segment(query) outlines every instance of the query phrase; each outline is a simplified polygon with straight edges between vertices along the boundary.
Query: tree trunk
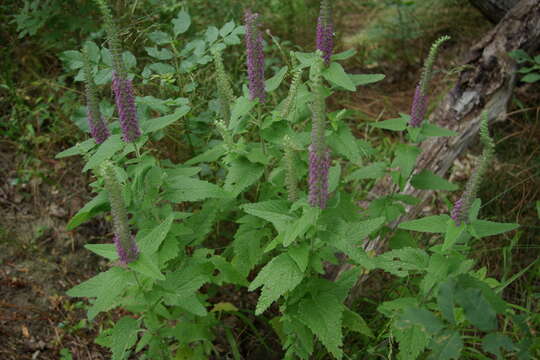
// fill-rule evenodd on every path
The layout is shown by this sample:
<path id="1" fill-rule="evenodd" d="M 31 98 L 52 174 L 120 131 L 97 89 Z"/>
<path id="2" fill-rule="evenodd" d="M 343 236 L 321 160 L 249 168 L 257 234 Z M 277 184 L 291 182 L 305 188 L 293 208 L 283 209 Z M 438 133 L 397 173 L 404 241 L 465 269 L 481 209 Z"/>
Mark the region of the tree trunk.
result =
<path id="1" fill-rule="evenodd" d="M 470 0 L 470 3 L 481 11 L 484 16 L 494 23 L 498 23 L 510 9 L 514 7 L 520 0 Z"/>
<path id="2" fill-rule="evenodd" d="M 516 63 L 507 55 L 511 50 L 520 49 L 530 52 L 538 48 L 540 44 L 540 0 L 522 0 L 501 20 L 502 21 L 471 49 L 464 64 L 467 70 L 462 72 L 454 88 L 443 100 L 430 117 L 430 121 L 457 132 L 459 136 L 444 138 L 431 138 L 422 143 L 422 153 L 417 162 L 417 170 L 428 169 L 443 177 L 456 158 L 471 144 L 479 130 L 480 114 L 485 110 L 489 110 L 489 123 L 505 120 L 508 101 L 512 94 L 516 79 Z M 408 186 L 403 192 L 417 197 L 422 200 L 417 206 L 407 208 L 407 213 L 392 225 L 393 228 L 403 221 L 417 217 L 434 193 L 430 191 L 420 191 Z M 370 198 L 376 198 L 390 193 L 395 190 L 388 178 L 380 181 L 370 193 Z M 372 240 L 366 239 L 362 247 L 368 252 L 381 253 L 386 245 L 386 238 L 377 238 Z M 344 264 L 335 269 L 331 269 L 327 277 L 335 279 L 344 271 L 350 268 L 350 264 Z M 352 300 L 358 296 L 361 284 L 366 278 L 362 277 L 352 291 L 348 300 Z"/>

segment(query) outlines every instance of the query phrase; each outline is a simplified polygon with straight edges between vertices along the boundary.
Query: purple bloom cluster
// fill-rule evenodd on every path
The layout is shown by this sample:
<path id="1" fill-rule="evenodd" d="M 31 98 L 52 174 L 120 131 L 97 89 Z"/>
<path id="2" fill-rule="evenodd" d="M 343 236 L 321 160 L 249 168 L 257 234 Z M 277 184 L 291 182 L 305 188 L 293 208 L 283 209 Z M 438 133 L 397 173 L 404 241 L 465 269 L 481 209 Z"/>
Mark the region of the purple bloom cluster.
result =
<path id="1" fill-rule="evenodd" d="M 451 213 L 451 217 L 454 221 L 456 225 L 456 226 L 460 226 L 462 218 L 463 208 L 463 198 L 460 198 L 460 199 L 456 201 L 453 208 Z"/>
<path id="2" fill-rule="evenodd" d="M 115 101 L 118 112 L 120 124 L 123 135 L 123 140 L 126 142 L 134 142 L 141 134 L 138 122 L 133 87 L 131 81 L 118 75 L 115 71 L 113 74 L 112 88 L 115 95 Z"/>
<path id="3" fill-rule="evenodd" d="M 314 145 L 310 145 L 309 150 L 309 177 L 308 181 L 309 187 L 309 202 L 311 206 L 325 209 L 328 197 L 328 174 L 331 161 L 330 155 L 330 151 L 327 149 L 321 152 L 317 152 Z"/>
<path id="4" fill-rule="evenodd" d="M 330 64 L 330 58 L 332 54 L 333 50 L 333 37 L 334 29 L 332 19 L 332 14 L 330 5 L 328 1 L 324 0 L 321 3 L 320 14 L 318 18 L 317 26 L 316 45 L 317 49 L 323 53 L 323 58 L 326 65 Z"/>
<path id="5" fill-rule="evenodd" d="M 417 85 L 416 89 L 411 108 L 411 113 L 410 126 L 415 127 L 419 127 L 424 119 L 425 114 L 427 109 L 428 99 L 427 95 L 422 94 L 421 86 Z"/>
<path id="6" fill-rule="evenodd" d="M 120 263 L 127 264 L 135 260 L 136 260 L 139 251 L 135 242 L 133 238 L 131 240 L 131 246 L 127 249 L 123 247 L 118 234 L 115 235 L 113 240 L 119 257 Z"/>
<path id="7" fill-rule="evenodd" d="M 261 103 L 265 101 L 266 97 L 264 79 L 264 59 L 262 34 L 258 27 L 258 22 L 259 14 L 246 10 L 244 18 L 245 22 L 245 39 L 247 55 L 247 67 L 249 82 L 249 95 L 251 100 L 258 99 Z"/>
<path id="8" fill-rule="evenodd" d="M 97 144 L 101 144 L 110 136 L 110 132 L 106 125 L 105 120 L 100 114 L 100 119 L 94 119 L 93 114 L 92 116 L 92 111 L 88 110 L 87 115 L 88 124 L 90 129 L 91 135 L 93 137 Z"/>

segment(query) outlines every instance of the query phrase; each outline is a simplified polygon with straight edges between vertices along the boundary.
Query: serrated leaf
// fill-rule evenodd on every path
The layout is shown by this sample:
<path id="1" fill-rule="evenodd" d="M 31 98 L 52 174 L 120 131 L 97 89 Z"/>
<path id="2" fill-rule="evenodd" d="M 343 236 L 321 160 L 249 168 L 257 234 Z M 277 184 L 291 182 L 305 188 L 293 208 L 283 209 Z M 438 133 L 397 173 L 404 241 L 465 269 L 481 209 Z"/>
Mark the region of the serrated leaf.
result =
<path id="1" fill-rule="evenodd" d="M 160 75 L 175 74 L 176 70 L 173 66 L 165 63 L 157 62 L 159 63 L 153 63 L 149 65 L 148 66 L 149 69 Z"/>
<path id="2" fill-rule="evenodd" d="M 243 118 L 250 113 L 256 102 L 250 100 L 245 97 L 238 97 L 235 101 L 232 107 L 231 114 L 231 120 L 228 128 L 232 130 L 236 133 L 237 130 Z"/>
<path id="3" fill-rule="evenodd" d="M 392 167 L 398 167 L 402 178 L 406 179 L 415 167 L 417 157 L 420 155 L 421 151 L 417 146 L 413 146 L 404 144 L 398 144 L 396 147 L 396 157 L 392 163 Z"/>
<path id="4" fill-rule="evenodd" d="M 455 298 L 456 302 L 463 308 L 466 318 L 474 325 L 482 331 L 491 331 L 497 328 L 496 312 L 482 294 L 482 290 L 477 288 L 458 289 Z"/>
<path id="5" fill-rule="evenodd" d="M 349 76 L 340 64 L 336 62 L 332 62 L 329 67 L 323 70 L 322 74 L 325 79 L 332 83 L 344 88 L 349 91 L 355 91 L 356 89 L 355 85 Z"/>
<path id="6" fill-rule="evenodd" d="M 69 231 L 73 230 L 81 224 L 87 221 L 92 218 L 95 214 L 99 213 L 100 209 L 104 208 L 107 203 L 108 205 L 108 198 L 106 192 L 102 191 L 75 214 L 70 220 L 66 226 L 66 229 Z"/>
<path id="7" fill-rule="evenodd" d="M 169 232 L 174 218 L 174 214 L 170 214 L 161 224 L 156 227 L 149 233 L 141 239 L 138 243 L 138 247 L 141 253 L 143 253 L 147 255 L 151 255 L 157 251 Z"/>
<path id="8" fill-rule="evenodd" d="M 398 327 L 405 328 L 412 326 L 420 326 L 425 333 L 433 335 L 437 333 L 443 329 L 444 325 L 433 313 L 428 310 L 423 308 L 414 307 L 410 307 L 405 309 L 398 321 Z"/>
<path id="9" fill-rule="evenodd" d="M 271 92 L 277 89 L 285 77 L 286 73 L 287 75 L 288 68 L 287 66 L 283 66 L 273 77 L 265 81 L 265 88 L 267 92 Z"/>
<path id="10" fill-rule="evenodd" d="M 83 59 L 82 54 L 78 51 L 73 50 L 70 50 L 60 53 L 59 58 L 66 64 L 69 69 L 73 70 L 78 69 L 83 67 Z"/>
<path id="11" fill-rule="evenodd" d="M 431 233 L 446 233 L 447 223 L 450 218 L 448 215 L 434 215 L 414 220 L 404 222 L 399 224 L 398 228 L 406 230 Z"/>
<path id="12" fill-rule="evenodd" d="M 270 261 L 259 273 L 249 286 L 248 290 L 253 291 L 262 286 L 262 291 L 257 304 L 255 314 L 258 315 L 262 314 L 271 304 L 288 291 L 291 291 L 299 285 L 303 278 L 303 273 L 298 267 L 292 258 L 286 254 L 281 254 Z"/>
<path id="13" fill-rule="evenodd" d="M 227 283 L 239 285 L 243 286 L 247 286 L 248 282 L 244 276 L 229 262 L 221 256 L 215 255 L 211 259 L 211 261 L 219 272 L 217 276 L 218 280 L 215 280 L 218 285 Z"/>
<path id="14" fill-rule="evenodd" d="M 136 66 L 137 65 L 137 61 L 135 56 L 130 52 L 128 51 L 124 51 L 122 54 L 122 58 L 125 65 L 127 69 L 130 69 Z"/>
<path id="15" fill-rule="evenodd" d="M 350 74 L 349 76 L 353 82 L 356 86 L 360 86 L 369 84 L 381 81 L 385 78 L 385 74 Z"/>
<path id="16" fill-rule="evenodd" d="M 185 165 L 189 166 L 192 165 L 205 162 L 213 162 L 217 160 L 226 154 L 227 150 L 223 144 L 221 144 L 212 147 L 201 154 L 196 156 L 185 162 Z"/>
<path id="17" fill-rule="evenodd" d="M 342 348 L 342 318 L 344 307 L 335 296 L 328 294 L 318 294 L 317 296 L 302 300 L 298 306 L 299 310 L 297 316 L 300 321 L 306 325 L 326 348 L 331 353 L 338 359 L 341 359 L 343 355 Z"/>
<path id="18" fill-rule="evenodd" d="M 79 155 L 87 152 L 91 149 L 96 145 L 94 139 L 88 139 L 78 144 L 59 153 L 55 156 L 55 159 L 58 159 L 76 155 Z"/>
<path id="19" fill-rule="evenodd" d="M 499 359 L 504 359 L 503 354 L 501 350 L 505 350 L 510 351 L 514 350 L 514 345 L 511 339 L 507 336 L 503 334 L 499 333 L 492 333 L 485 336 L 482 341 L 482 347 L 485 351 L 493 354 Z"/>
<path id="20" fill-rule="evenodd" d="M 224 37 L 230 34 L 233 30 L 235 26 L 235 25 L 234 21 L 230 21 L 223 25 L 223 26 L 219 31 L 220 35 L 223 37 Z"/>
<path id="21" fill-rule="evenodd" d="M 177 36 L 187 31 L 189 28 L 191 24 L 191 18 L 189 14 L 185 11 L 183 10 L 177 14 L 177 17 L 172 20 L 173 28 L 174 35 Z"/>
<path id="22" fill-rule="evenodd" d="M 121 135 L 111 135 L 106 141 L 99 145 L 96 152 L 91 156 L 89 160 L 83 168 L 83 172 L 84 172 L 90 169 L 93 169 L 100 165 L 105 161 L 110 159 L 115 153 L 121 150 L 125 146 L 121 138 Z"/>
<path id="23" fill-rule="evenodd" d="M 454 301 L 455 283 L 453 279 L 450 279 L 440 284 L 439 289 L 437 296 L 437 303 L 440 310 L 444 318 L 452 324 L 455 324 L 454 305 Z"/>
<path id="24" fill-rule="evenodd" d="M 361 168 L 355 171 L 346 177 L 346 181 L 358 180 L 369 179 L 376 179 L 380 178 L 385 175 L 386 171 L 388 167 L 388 164 L 384 162 L 377 162 Z"/>
<path id="25" fill-rule="evenodd" d="M 159 48 L 155 47 L 145 47 L 145 49 L 149 56 L 159 60 L 169 60 L 173 58 L 173 53 L 169 50 L 165 48 L 161 49 L 157 49 Z"/>
<path id="26" fill-rule="evenodd" d="M 399 117 L 401 118 L 396 118 L 378 122 L 369 123 L 369 125 L 373 127 L 378 128 L 394 131 L 402 131 L 406 129 L 408 120 L 405 118 Z"/>
<path id="27" fill-rule="evenodd" d="M 369 337 L 374 337 L 374 335 L 364 319 L 357 313 L 345 308 L 343 316 L 343 326 L 351 331 L 359 333 Z"/>
<path id="28" fill-rule="evenodd" d="M 137 340 L 138 327 L 138 323 L 136 319 L 129 317 L 123 317 L 117 322 L 112 330 L 111 337 L 111 342 L 112 360 L 122 360 L 126 359 L 128 354 L 128 350 L 132 348 L 136 344 Z"/>
<path id="29" fill-rule="evenodd" d="M 309 257 L 310 249 L 309 244 L 304 242 L 298 246 L 293 246 L 288 249 L 288 253 L 291 258 L 295 261 L 301 271 L 303 272 L 306 270 L 309 263 Z"/>
<path id="30" fill-rule="evenodd" d="M 431 360 L 457 360 L 461 358 L 461 351 L 463 347 L 463 342 L 460 333 L 454 330 L 447 330 L 440 336 L 432 340 L 432 342 L 430 346 L 433 351 L 429 358 Z"/>
<path id="31" fill-rule="evenodd" d="M 233 247 L 235 255 L 233 260 L 233 264 L 242 274 L 247 275 L 259 261 L 262 255 L 261 243 L 261 239 L 268 236 L 267 232 L 263 229 L 254 228 L 250 225 L 242 224 L 238 229 L 234 237 Z"/>
<path id="32" fill-rule="evenodd" d="M 263 165 L 250 162 L 244 159 L 238 159 L 231 162 L 230 166 L 228 168 L 228 172 L 225 181 L 224 189 L 232 194 L 233 197 L 237 197 L 240 193 L 256 182 L 257 182 L 264 172 L 264 167 Z"/>
<path id="33" fill-rule="evenodd" d="M 172 124 L 185 115 L 190 111 L 190 106 L 184 105 L 178 109 L 172 114 L 164 116 L 146 120 L 141 125 L 144 133 L 147 134 L 160 130 Z"/>
<path id="34" fill-rule="evenodd" d="M 454 191 L 459 188 L 457 185 L 452 183 L 428 170 L 422 170 L 421 172 L 414 175 L 411 180 L 411 185 L 417 189 L 424 190 L 441 190 Z"/>
<path id="35" fill-rule="evenodd" d="M 358 141 L 352 133 L 349 127 L 345 125 L 339 127 L 338 132 L 333 134 L 328 137 L 328 142 L 330 146 L 340 154 L 346 156 L 351 162 L 356 163 L 360 163 L 361 155 Z"/>
<path id="36" fill-rule="evenodd" d="M 245 212 L 252 215 L 263 219 L 272 223 L 279 232 L 285 230 L 290 222 L 295 220 L 289 213 L 288 202 L 279 200 L 270 200 L 256 203 L 241 205 Z"/>
<path id="37" fill-rule="evenodd" d="M 72 297 L 83 297 L 96 298 L 88 310 L 88 317 L 90 321 L 100 312 L 109 310 L 116 304 L 116 300 L 119 295 L 123 293 L 126 288 L 130 286 L 131 274 L 127 271 L 118 267 L 114 267 L 105 272 L 103 272 L 92 278 L 82 283 L 67 291 L 67 294 Z"/>
<path id="38" fill-rule="evenodd" d="M 399 360 L 416 360 L 420 354 L 424 351 L 428 344 L 430 339 L 428 335 L 424 332 L 420 326 L 416 325 L 411 327 L 403 328 L 397 328 L 393 333 L 395 337 L 399 344 L 399 352 L 397 358 Z"/>
<path id="39" fill-rule="evenodd" d="M 129 267 L 134 270 L 153 279 L 158 280 L 165 280 L 165 276 L 161 272 L 158 265 L 158 256 L 150 256 L 143 253 L 139 253 L 136 261 L 130 263 Z"/>
<path id="40" fill-rule="evenodd" d="M 477 238 L 481 238 L 501 234 L 510 231 L 514 230 L 520 226 L 519 224 L 511 223 L 502 223 L 494 222 L 483 220 L 475 220 L 469 225 L 472 229 L 473 233 Z"/>
<path id="41" fill-rule="evenodd" d="M 112 261 L 114 261 L 118 260 L 119 256 L 118 257 L 116 246 L 113 244 L 85 244 L 84 247 L 94 253 L 98 255 L 106 258 Z"/>
<path id="42" fill-rule="evenodd" d="M 303 237 L 303 236 L 310 227 L 311 225 L 315 224 L 319 213 L 318 209 L 310 207 L 308 208 L 304 208 L 302 216 L 298 219 L 297 219 L 288 226 L 284 236 L 283 242 L 283 246 L 288 247 L 294 241 L 299 237 Z"/>
<path id="43" fill-rule="evenodd" d="M 210 198 L 224 198 L 229 196 L 223 189 L 216 185 L 209 182 L 185 176 L 176 176 L 173 182 L 167 181 L 169 187 L 169 192 L 165 193 L 164 198 L 173 203 L 179 203 L 187 201 L 198 201 Z"/>

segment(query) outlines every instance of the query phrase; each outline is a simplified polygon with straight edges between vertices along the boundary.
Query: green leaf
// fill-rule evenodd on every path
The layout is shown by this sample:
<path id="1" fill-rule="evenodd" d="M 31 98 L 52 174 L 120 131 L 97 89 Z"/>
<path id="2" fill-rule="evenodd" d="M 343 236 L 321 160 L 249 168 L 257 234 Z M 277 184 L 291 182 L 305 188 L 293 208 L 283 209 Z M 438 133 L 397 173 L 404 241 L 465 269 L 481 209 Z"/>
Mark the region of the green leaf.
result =
<path id="1" fill-rule="evenodd" d="M 293 246 L 289 247 L 288 252 L 289 256 L 295 261 L 301 271 L 304 272 L 307 268 L 309 261 L 310 247 L 308 243 L 304 242 L 298 246 Z"/>
<path id="2" fill-rule="evenodd" d="M 377 162 L 361 168 L 355 171 L 346 177 L 346 181 L 358 180 L 369 179 L 376 179 L 380 178 L 385 175 L 386 171 L 388 167 L 388 164 L 384 162 Z"/>
<path id="3" fill-rule="evenodd" d="M 293 259 L 288 254 L 281 254 L 270 261 L 259 273 L 249 286 L 248 290 L 253 291 L 262 286 L 262 291 L 257 304 L 255 314 L 258 315 L 262 314 L 271 304 L 288 291 L 291 291 L 299 285 L 303 278 L 303 273 Z"/>
<path id="4" fill-rule="evenodd" d="M 108 198 L 106 192 L 102 191 L 75 214 L 70 220 L 66 226 L 66 230 L 70 231 L 74 229 L 83 223 L 89 220 L 103 209 L 108 203 Z"/>
<path id="5" fill-rule="evenodd" d="M 345 125 L 341 125 L 337 133 L 334 133 L 328 137 L 328 142 L 330 146 L 340 154 L 346 156 L 351 162 L 356 163 L 360 163 L 361 155 L 359 146 L 358 141 L 351 131 L 349 127 Z"/>
<path id="6" fill-rule="evenodd" d="M 457 185 L 452 183 L 428 170 L 422 170 L 421 172 L 414 175 L 411 180 L 411 185 L 417 189 L 424 190 L 441 190 L 454 191 L 459 188 Z"/>
<path id="7" fill-rule="evenodd" d="M 359 333 L 364 335 L 368 337 L 374 337 L 374 335 L 364 319 L 357 313 L 345 308 L 343 315 L 343 326 L 347 328 L 351 331 Z"/>
<path id="8" fill-rule="evenodd" d="M 444 318 L 452 324 L 455 324 L 454 305 L 455 282 L 453 278 L 452 278 L 442 283 L 439 287 L 439 291 L 437 295 L 437 303 L 440 310 Z"/>
<path id="9" fill-rule="evenodd" d="M 480 238 L 501 234 L 506 232 L 511 231 L 519 227 L 519 224 L 511 223 L 501 223 L 482 220 L 474 220 L 470 225 L 472 233 L 475 237 Z"/>
<path id="10" fill-rule="evenodd" d="M 138 246 L 141 253 L 148 255 L 151 255 L 156 252 L 159 248 L 161 244 L 169 232 L 175 215 L 171 213 L 161 224 L 154 228 L 154 229 L 138 242 Z"/>
<path id="11" fill-rule="evenodd" d="M 499 359 L 504 359 L 503 355 L 501 352 L 501 350 L 513 351 L 515 347 L 511 339 L 507 336 L 503 334 L 499 333 L 492 333 L 485 336 L 482 341 L 482 347 L 485 351 L 493 354 Z"/>
<path id="12" fill-rule="evenodd" d="M 233 197 L 237 197 L 240 193 L 256 182 L 257 182 L 264 172 L 264 165 L 252 163 L 244 159 L 238 159 L 233 161 L 228 168 L 228 172 L 225 181 L 224 189 L 232 194 Z"/>
<path id="13" fill-rule="evenodd" d="M 212 147 L 201 154 L 196 156 L 185 162 L 185 165 L 189 166 L 192 165 L 205 162 L 213 162 L 217 160 L 226 154 L 227 150 L 223 144 L 221 144 Z"/>
<path id="14" fill-rule="evenodd" d="M 244 117 L 250 113 L 256 102 L 250 100 L 245 97 L 238 97 L 235 101 L 231 111 L 231 120 L 228 128 L 232 130 L 236 133 L 240 125 L 241 121 Z"/>
<path id="15" fill-rule="evenodd" d="M 417 325 L 404 327 L 400 327 L 395 324 L 393 333 L 399 344 L 399 352 L 397 358 L 399 360 L 416 360 L 428 345 L 430 338 L 428 334 L 423 331 L 421 326 Z"/>
<path id="16" fill-rule="evenodd" d="M 369 125 L 373 127 L 378 128 L 394 131 L 402 131 L 406 129 L 408 120 L 405 118 L 400 117 L 379 122 L 369 123 Z"/>
<path id="17" fill-rule="evenodd" d="M 257 203 L 247 204 L 241 206 L 244 210 L 247 213 L 265 220 L 272 223 L 279 232 L 287 229 L 290 222 L 294 221 L 294 217 L 289 214 L 288 202 L 279 200 L 270 200 Z"/>
<path id="18" fill-rule="evenodd" d="M 173 182 L 168 182 L 169 186 L 169 191 L 164 194 L 164 198 L 173 203 L 179 203 L 187 201 L 198 201 L 210 198 L 224 198 L 229 196 L 223 189 L 216 185 L 209 182 L 185 176 L 176 176 Z"/>
<path id="19" fill-rule="evenodd" d="M 283 246 L 287 247 L 295 241 L 299 237 L 303 237 L 306 232 L 310 227 L 316 223 L 319 212 L 318 208 L 307 207 L 303 209 L 303 213 L 301 217 L 293 222 L 288 226 L 284 236 L 283 242 Z"/>
<path id="20" fill-rule="evenodd" d="M 421 130 L 421 134 L 428 137 L 437 137 L 456 136 L 457 134 L 456 132 L 448 129 L 439 127 L 433 124 L 425 122 Z"/>
<path id="21" fill-rule="evenodd" d="M 491 331 L 497 328 L 496 312 L 483 295 L 482 290 L 477 288 L 458 289 L 455 298 L 456 302 L 463 308 L 466 318 L 474 325 L 482 331 Z"/>
<path id="22" fill-rule="evenodd" d="M 121 150 L 125 146 L 121 138 L 121 135 L 111 135 L 106 141 L 99 145 L 96 152 L 91 156 L 89 160 L 83 168 L 83 172 L 84 172 L 90 169 L 94 169 L 105 161 L 110 159 L 115 153 Z"/>
<path id="23" fill-rule="evenodd" d="M 96 145 L 94 139 L 88 139 L 83 142 L 79 143 L 78 143 L 74 146 L 59 153 L 55 156 L 55 159 L 65 158 L 66 157 L 83 154 L 87 152 L 91 149 Z"/>
<path id="24" fill-rule="evenodd" d="M 165 276 L 161 273 L 158 264 L 158 260 L 157 256 L 150 256 L 144 253 L 140 253 L 136 261 L 130 263 L 129 267 L 134 270 L 153 279 L 158 280 L 165 280 Z"/>
<path id="25" fill-rule="evenodd" d="M 416 325 L 420 326 L 424 332 L 433 335 L 437 333 L 443 329 L 444 325 L 433 313 L 428 310 L 423 308 L 414 307 L 410 307 L 405 309 L 398 321 L 398 326 L 404 328 Z"/>
<path id="26" fill-rule="evenodd" d="M 408 230 L 421 232 L 434 233 L 446 233 L 447 223 L 450 218 L 447 214 L 443 215 L 435 215 L 422 218 L 401 223 L 398 226 L 398 228 Z"/>
<path id="27" fill-rule="evenodd" d="M 341 166 L 339 162 L 336 162 L 335 166 L 330 167 L 328 177 L 328 192 L 331 193 L 337 190 L 338 187 L 340 182 L 341 170 Z"/>
<path id="28" fill-rule="evenodd" d="M 217 40 L 217 39 L 219 35 L 219 31 L 215 26 L 211 26 L 209 27 L 208 27 L 205 33 L 205 37 L 207 42 L 211 43 Z"/>
<path id="29" fill-rule="evenodd" d="M 145 47 L 145 49 L 149 56 L 150 56 L 159 60 L 169 60 L 173 58 L 173 53 L 169 50 L 165 48 L 163 49 L 158 49 L 158 48 L 154 46 L 155 47 Z"/>
<path id="30" fill-rule="evenodd" d="M 461 336 L 459 332 L 454 330 L 446 330 L 442 335 L 437 337 L 433 339 L 430 346 L 433 351 L 428 359 L 433 360 L 456 360 L 461 359 L 461 351 L 463 348 L 463 342 Z"/>
<path id="31" fill-rule="evenodd" d="M 342 318 L 344 307 L 333 294 L 323 293 L 311 298 L 303 299 L 298 306 L 298 319 L 310 329 L 326 348 L 331 353 L 338 359 L 341 359 L 343 355 L 342 348 Z"/>
<path id="32" fill-rule="evenodd" d="M 159 31 L 155 31 L 148 34 L 148 38 L 153 42 L 158 45 L 163 45 L 168 44 L 172 42 L 172 40 L 169 34 L 165 32 Z"/>
<path id="33" fill-rule="evenodd" d="M 153 63 L 148 66 L 149 69 L 160 75 L 175 74 L 176 70 L 173 66 L 163 63 L 159 62 L 157 63 Z"/>
<path id="34" fill-rule="evenodd" d="M 128 51 L 124 51 L 122 54 L 122 58 L 127 69 L 130 69 L 136 66 L 137 62 L 135 57 L 132 53 Z"/>
<path id="35" fill-rule="evenodd" d="M 173 114 L 168 115 L 156 118 L 145 120 L 141 125 L 144 134 L 148 134 L 162 129 L 172 124 L 185 115 L 190 111 L 190 106 L 184 105 L 176 110 Z"/>
<path id="36" fill-rule="evenodd" d="M 233 30 L 235 26 L 235 25 L 234 21 L 230 21 L 223 25 L 223 26 L 219 31 L 220 35 L 223 37 L 225 37 L 230 34 Z"/>
<path id="37" fill-rule="evenodd" d="M 117 253 L 116 246 L 113 244 L 88 244 L 84 245 L 84 247 L 89 250 L 100 256 L 104 257 L 112 261 L 116 261 L 119 258 Z"/>
<path id="38" fill-rule="evenodd" d="M 396 157 L 392 163 L 392 167 L 399 167 L 400 174 L 403 179 L 407 179 L 409 175 L 415 167 L 417 157 L 420 155 L 421 151 L 417 146 L 412 146 L 404 144 L 398 144 L 396 147 Z"/>
<path id="39" fill-rule="evenodd" d="M 233 259 L 233 264 L 242 274 L 247 275 L 252 270 L 255 265 L 257 265 L 262 256 L 261 240 L 269 234 L 263 229 L 255 228 L 248 224 L 241 224 L 234 237 L 234 241 L 232 245 L 234 250 L 235 256 Z"/>
<path id="40" fill-rule="evenodd" d="M 356 86 L 360 86 L 381 81 L 385 78 L 385 74 L 350 74 L 349 76 L 355 85 Z"/>
<path id="41" fill-rule="evenodd" d="M 112 360 L 125 360 L 129 354 L 128 351 L 130 349 L 136 344 L 137 340 L 137 334 L 139 330 L 138 322 L 136 319 L 129 317 L 123 317 L 117 322 L 112 330 L 111 337 L 111 342 Z"/>
<path id="42" fill-rule="evenodd" d="M 356 89 L 355 85 L 349 76 L 342 67 L 339 63 L 332 62 L 329 67 L 325 69 L 322 73 L 323 77 L 330 82 L 333 83 L 350 91 L 355 91 Z"/>
<path id="43" fill-rule="evenodd" d="M 521 78 L 521 81 L 529 83 L 532 83 L 537 81 L 540 80 L 540 74 L 538 73 L 531 73 Z"/>
<path id="44" fill-rule="evenodd" d="M 447 229 L 445 233 L 445 237 L 444 242 L 442 247 L 442 251 L 445 252 L 452 248 L 456 242 L 462 235 L 466 228 L 466 224 L 460 224 L 460 226 L 457 226 L 452 218 L 448 222 Z"/>
<path id="45" fill-rule="evenodd" d="M 83 62 L 82 54 L 78 51 L 73 50 L 70 50 L 60 53 L 59 57 L 71 71 L 77 69 L 82 68 L 84 63 Z"/>
<path id="46" fill-rule="evenodd" d="M 98 63 L 101 57 L 100 50 L 96 43 L 92 41 L 86 41 L 84 45 L 90 59 L 92 63 Z"/>
<path id="47" fill-rule="evenodd" d="M 277 89 L 287 74 L 288 68 L 287 66 L 284 66 L 271 78 L 265 81 L 265 87 L 267 92 L 271 92 Z"/>
<path id="48" fill-rule="evenodd" d="M 68 291 L 67 294 L 72 297 L 83 297 L 96 298 L 88 310 L 88 317 L 90 321 L 100 312 L 109 310 L 115 306 L 117 302 L 117 297 L 124 292 L 124 290 L 130 286 L 131 274 L 127 271 L 118 267 L 114 267 L 105 272 L 103 272 L 92 278 L 76 286 Z"/>
<path id="49" fill-rule="evenodd" d="M 335 54 L 331 56 L 331 60 L 336 61 L 346 60 L 347 59 L 354 56 L 357 52 L 356 49 L 352 48 L 350 49 L 349 49 L 340 53 Z"/>
<path id="50" fill-rule="evenodd" d="M 186 11 L 182 10 L 178 13 L 176 18 L 172 20 L 173 28 L 174 35 L 177 36 L 187 31 L 189 28 L 191 24 L 191 20 L 190 16 Z"/>
<path id="51" fill-rule="evenodd" d="M 214 255 L 211 259 L 212 262 L 219 271 L 219 275 L 217 275 L 218 280 L 216 280 L 216 284 L 220 285 L 229 283 L 230 284 L 234 284 L 242 286 L 248 286 L 248 282 L 244 276 L 229 262 L 222 256 Z"/>

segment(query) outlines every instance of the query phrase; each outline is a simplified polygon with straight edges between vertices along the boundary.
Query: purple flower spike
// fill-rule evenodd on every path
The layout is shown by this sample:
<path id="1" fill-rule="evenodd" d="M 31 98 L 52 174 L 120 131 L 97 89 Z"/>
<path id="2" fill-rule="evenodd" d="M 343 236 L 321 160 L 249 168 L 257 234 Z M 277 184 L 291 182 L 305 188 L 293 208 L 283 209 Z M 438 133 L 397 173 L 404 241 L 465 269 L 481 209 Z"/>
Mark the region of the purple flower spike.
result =
<path id="1" fill-rule="evenodd" d="M 330 58 L 332 54 L 333 50 L 333 37 L 334 29 L 332 19 L 332 14 L 330 5 L 328 1 L 324 0 L 321 3 L 320 14 L 318 18 L 317 27 L 316 45 L 317 49 L 323 53 L 323 58 L 326 65 L 330 64 Z"/>
<path id="2" fill-rule="evenodd" d="M 139 251 L 135 242 L 133 238 L 131 238 L 130 247 L 126 249 L 122 244 L 119 237 L 116 233 L 113 240 L 119 257 L 120 263 L 127 264 L 135 260 L 136 260 Z"/>
<path id="3" fill-rule="evenodd" d="M 318 154 L 313 145 L 310 145 L 309 150 L 309 202 L 311 206 L 318 207 L 322 209 L 326 208 L 326 205 L 328 197 L 328 174 L 331 161 L 329 149 L 325 150 L 322 154 Z"/>
<path id="4" fill-rule="evenodd" d="M 410 126 L 415 127 L 419 127 L 424 119 L 425 114 L 427 107 L 428 99 L 428 95 L 423 95 L 420 85 L 417 85 L 416 89 L 411 108 L 411 113 Z"/>
<path id="5" fill-rule="evenodd" d="M 453 208 L 451 213 L 451 217 L 454 221 L 456 225 L 456 226 L 460 226 L 461 222 L 462 215 L 463 209 L 463 200 L 461 197 L 460 199 L 456 201 Z"/>
<path id="6" fill-rule="evenodd" d="M 131 81 L 128 79 L 124 79 L 115 72 L 113 75 L 112 88 L 115 95 L 115 101 L 118 112 L 120 124 L 123 135 L 123 140 L 126 142 L 134 142 L 141 134 L 138 122 L 133 87 Z"/>
<path id="7" fill-rule="evenodd" d="M 93 137 L 97 144 L 103 143 L 110 135 L 109 129 L 108 129 L 104 118 L 102 117 L 97 121 L 93 117 L 91 111 L 87 111 L 87 117 L 88 123 L 90 130 L 92 138 Z"/>
<path id="8" fill-rule="evenodd" d="M 266 97 L 264 79 L 264 59 L 262 35 L 261 31 L 258 28 L 258 20 L 259 14 L 246 10 L 244 18 L 245 22 L 245 37 L 247 57 L 247 67 L 249 83 L 249 94 L 250 100 L 258 99 L 261 103 L 265 102 Z"/>

